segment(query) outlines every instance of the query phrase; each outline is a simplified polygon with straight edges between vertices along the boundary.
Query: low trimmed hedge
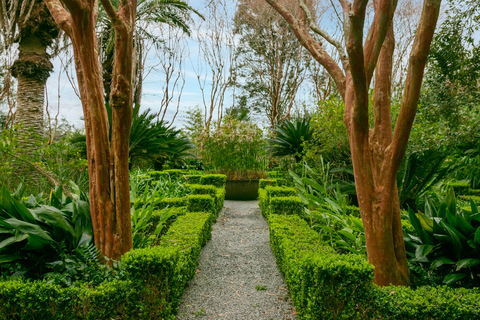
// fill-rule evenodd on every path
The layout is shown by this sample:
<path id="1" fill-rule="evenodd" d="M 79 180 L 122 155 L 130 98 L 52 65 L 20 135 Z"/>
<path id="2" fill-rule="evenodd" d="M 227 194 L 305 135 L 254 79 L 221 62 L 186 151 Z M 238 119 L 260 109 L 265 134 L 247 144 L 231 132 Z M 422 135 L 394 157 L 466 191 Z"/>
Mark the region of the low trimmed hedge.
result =
<path id="1" fill-rule="evenodd" d="M 171 198 L 163 198 L 157 205 L 159 209 L 162 209 L 168 207 L 182 207 L 187 205 L 187 199 L 184 197 L 175 197 Z"/>
<path id="2" fill-rule="evenodd" d="M 468 182 L 458 181 L 454 181 L 447 183 L 448 188 L 449 187 L 452 187 L 456 195 L 468 195 L 469 193 L 470 186 Z"/>
<path id="3" fill-rule="evenodd" d="M 192 174 L 190 175 L 185 175 L 186 180 L 188 184 L 200 184 L 200 180 L 202 176 L 203 175 L 196 174 Z"/>
<path id="4" fill-rule="evenodd" d="M 164 236 L 159 239 L 157 247 L 131 250 L 123 256 L 119 268 L 120 279 L 103 283 L 95 288 L 86 284 L 65 288 L 43 281 L 28 281 L 22 280 L 0 281 L 0 320 L 64 320 L 88 319 L 97 320 L 124 319 L 153 319 L 174 320 L 185 284 L 194 276 L 202 246 L 210 239 L 212 226 L 223 204 L 225 190 L 211 186 L 201 186 L 214 191 L 213 197 L 211 194 L 190 195 L 185 198 L 162 199 L 162 205 L 172 207 L 176 218 Z M 164 172 L 154 172 L 152 176 L 164 175 Z M 161 218 L 154 213 L 151 220 Z"/>
<path id="5" fill-rule="evenodd" d="M 304 205 L 300 198 L 296 196 L 290 196 L 286 197 L 271 197 L 269 205 L 269 212 L 277 214 L 288 215 L 301 215 Z"/>
<path id="6" fill-rule="evenodd" d="M 446 287 L 422 287 L 415 290 L 407 287 L 377 287 L 373 282 L 373 269 L 364 256 L 351 254 L 341 255 L 334 252 L 332 248 L 321 242 L 318 233 L 311 229 L 307 222 L 296 215 L 286 215 L 275 207 L 270 206 L 267 216 L 270 232 L 270 243 L 280 270 L 284 276 L 298 314 L 299 319 L 384 319 L 421 320 L 480 319 L 480 289 L 457 289 Z M 266 204 L 268 195 L 266 189 L 259 189 L 260 203 Z M 279 198 L 271 197 L 270 202 L 275 201 Z M 267 209 L 264 205 L 262 211 Z"/>
<path id="7" fill-rule="evenodd" d="M 36 320 L 79 319 L 105 320 L 116 319 L 164 319 L 173 320 L 186 282 L 192 278 L 196 270 L 198 258 L 201 248 L 210 237 L 212 225 L 211 213 L 195 212 L 179 217 L 156 247 L 132 250 L 122 257 L 120 268 L 124 279 L 105 282 L 93 289 L 86 284 L 78 287 L 63 288 L 43 281 L 25 281 L 17 280 L 0 282 L 0 319 Z"/>
<path id="8" fill-rule="evenodd" d="M 200 184 L 205 185 L 212 185 L 218 188 L 225 188 L 226 180 L 226 175 L 220 174 L 207 174 L 200 177 Z"/>

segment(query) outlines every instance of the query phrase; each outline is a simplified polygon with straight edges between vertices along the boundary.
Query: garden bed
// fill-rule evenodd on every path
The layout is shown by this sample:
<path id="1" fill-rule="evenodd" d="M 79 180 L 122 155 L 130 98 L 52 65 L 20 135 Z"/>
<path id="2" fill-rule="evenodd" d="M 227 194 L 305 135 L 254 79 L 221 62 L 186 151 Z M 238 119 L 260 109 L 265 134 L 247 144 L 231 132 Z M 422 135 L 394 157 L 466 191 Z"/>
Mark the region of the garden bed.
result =
<path id="1" fill-rule="evenodd" d="M 171 226 L 155 247 L 132 250 L 123 256 L 118 268 L 118 279 L 104 282 L 97 286 L 92 286 L 86 283 L 65 288 L 45 281 L 12 280 L 0 282 L 0 319 L 70 319 L 174 319 L 185 284 L 194 276 L 201 249 L 210 238 L 212 227 L 222 206 L 225 192 L 221 185 L 225 178 L 203 176 L 202 182 L 212 182 L 216 185 L 203 185 L 185 199 L 165 200 L 164 205 L 183 207 L 179 212 L 183 212 Z M 204 189 L 209 189 L 208 194 L 196 194 Z"/>
<path id="2" fill-rule="evenodd" d="M 388 287 L 380 288 L 373 284 L 373 269 L 364 256 L 352 254 L 336 254 L 332 248 L 321 242 L 318 233 L 312 230 L 305 220 L 296 215 L 300 199 L 293 196 L 285 197 L 280 188 L 266 185 L 273 183 L 261 182 L 260 197 L 260 206 L 268 221 L 270 232 L 270 242 L 280 270 L 284 276 L 291 295 L 298 312 L 299 319 L 480 319 L 480 290 L 455 289 L 444 286 L 436 287 L 421 287 L 415 290 L 405 287 Z M 285 188 L 283 192 L 288 194 L 292 191 Z M 277 202 L 282 202 L 284 206 L 279 206 Z"/>

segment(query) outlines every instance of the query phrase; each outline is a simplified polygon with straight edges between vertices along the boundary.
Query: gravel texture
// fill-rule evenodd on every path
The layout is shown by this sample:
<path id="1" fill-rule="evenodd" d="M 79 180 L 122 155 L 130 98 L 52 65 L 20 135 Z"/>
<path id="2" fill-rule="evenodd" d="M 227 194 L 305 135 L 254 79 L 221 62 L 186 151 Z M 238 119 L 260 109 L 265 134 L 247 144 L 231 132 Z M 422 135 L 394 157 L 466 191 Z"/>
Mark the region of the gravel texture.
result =
<path id="1" fill-rule="evenodd" d="M 196 275 L 189 283 L 183 295 L 178 314 L 176 320 L 197 319 L 260 320 L 290 320 L 297 319 L 295 310 L 289 297 L 283 277 L 279 271 L 269 244 L 269 234 L 267 222 L 263 217 L 258 206 L 258 201 L 225 201 L 224 208 L 221 212 L 217 221 L 213 228 L 212 238 L 202 250 Z"/>

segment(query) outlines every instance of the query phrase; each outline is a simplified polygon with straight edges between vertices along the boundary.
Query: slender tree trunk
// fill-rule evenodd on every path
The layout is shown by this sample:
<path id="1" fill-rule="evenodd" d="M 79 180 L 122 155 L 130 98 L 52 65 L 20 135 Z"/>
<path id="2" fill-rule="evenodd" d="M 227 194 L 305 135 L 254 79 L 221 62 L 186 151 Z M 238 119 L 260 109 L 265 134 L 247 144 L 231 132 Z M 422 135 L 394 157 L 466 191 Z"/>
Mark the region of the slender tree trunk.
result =
<path id="1" fill-rule="evenodd" d="M 397 1 L 383 0 L 374 0 L 375 14 L 367 36 L 363 34 L 366 8 L 369 0 L 340 1 L 344 14 L 345 47 L 316 25 L 304 1 L 299 1 L 308 21 L 310 31 L 306 29 L 304 23 L 295 18 L 291 12 L 277 0 L 265 0 L 285 18 L 301 43 L 332 77 L 345 103 L 344 121 L 348 131 L 358 200 L 366 237 L 368 259 L 375 267 L 375 283 L 381 286 L 392 285 L 409 285 L 408 269 L 401 225 L 396 176 L 405 153 L 417 106 L 424 69 L 438 16 L 441 0 L 424 0 L 422 14 L 410 57 L 404 93 L 399 115 L 393 134 L 390 114 L 392 70 L 392 60 L 395 43 L 392 23 Z M 317 40 L 311 36 L 310 29 L 337 49 L 345 74 Z M 369 130 L 369 98 L 368 91 L 374 73 L 375 81 L 373 106 L 374 118 L 374 128 Z"/>
<path id="2" fill-rule="evenodd" d="M 85 120 L 90 191 L 90 205 L 96 247 L 109 259 L 119 260 L 121 256 L 132 248 L 132 244 L 128 168 L 128 151 L 130 130 L 132 115 L 132 65 L 131 60 L 133 45 L 133 31 L 136 2 L 125 2 L 120 5 L 122 14 L 128 14 L 128 20 L 126 24 L 121 15 L 117 13 L 109 1 L 102 1 L 105 9 L 111 18 L 115 29 L 115 58 L 110 100 L 112 107 L 112 129 L 111 146 L 109 142 L 109 126 L 107 112 L 105 106 L 101 71 L 98 59 L 98 52 L 95 25 L 99 4 L 94 0 L 80 3 L 76 0 L 63 0 L 68 12 L 58 0 L 46 0 L 50 11 L 58 24 L 71 38 L 74 50 L 75 63 Z"/>

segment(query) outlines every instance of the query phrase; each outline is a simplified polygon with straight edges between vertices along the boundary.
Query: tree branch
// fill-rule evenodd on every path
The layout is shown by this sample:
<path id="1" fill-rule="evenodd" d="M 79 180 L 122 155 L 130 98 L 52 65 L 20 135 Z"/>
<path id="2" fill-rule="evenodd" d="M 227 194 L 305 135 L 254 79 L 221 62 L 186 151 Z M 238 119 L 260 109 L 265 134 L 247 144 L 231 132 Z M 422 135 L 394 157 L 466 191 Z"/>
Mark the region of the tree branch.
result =
<path id="1" fill-rule="evenodd" d="M 119 14 L 113 6 L 110 0 L 100 0 L 105 10 L 111 21 L 114 26 L 119 26 L 120 23 L 121 25 L 122 20 Z M 123 0 L 122 3 L 124 2 Z"/>
<path id="2" fill-rule="evenodd" d="M 346 88 L 345 75 L 341 69 L 331 56 L 330 57 L 323 47 L 314 39 L 302 25 L 301 22 L 296 19 L 287 8 L 278 2 L 278 0 L 266 0 L 274 9 L 284 17 L 301 43 L 312 55 L 315 59 L 318 62 L 327 70 L 334 80 L 341 95 L 344 99 Z"/>
<path id="3" fill-rule="evenodd" d="M 394 14 L 398 0 L 379 0 L 374 2 L 376 3 L 374 19 L 367 35 L 364 47 L 365 65 L 367 81 L 369 87 L 378 58 L 389 27 L 392 23 Z"/>
<path id="4" fill-rule="evenodd" d="M 306 16 L 309 24 L 310 29 L 322 37 L 336 48 L 340 56 L 343 68 L 346 71 L 349 67 L 348 62 L 348 58 L 342 45 L 340 42 L 333 38 L 325 31 L 315 24 L 314 20 L 310 11 L 304 1 L 305 0 L 299 0 L 299 4 Z"/>
<path id="5" fill-rule="evenodd" d="M 65 9 L 60 0 L 44 0 L 50 13 L 54 19 L 57 25 L 63 30 L 71 37 L 72 24 L 71 19 L 72 19 L 70 13 Z"/>
<path id="6" fill-rule="evenodd" d="M 423 75 L 436 25 L 438 18 L 441 2 L 441 0 L 425 0 L 419 25 L 410 56 L 402 103 L 400 111 L 394 131 L 392 144 L 387 149 L 391 148 L 392 172 L 397 173 L 406 150 L 409 137 L 417 109 Z"/>

